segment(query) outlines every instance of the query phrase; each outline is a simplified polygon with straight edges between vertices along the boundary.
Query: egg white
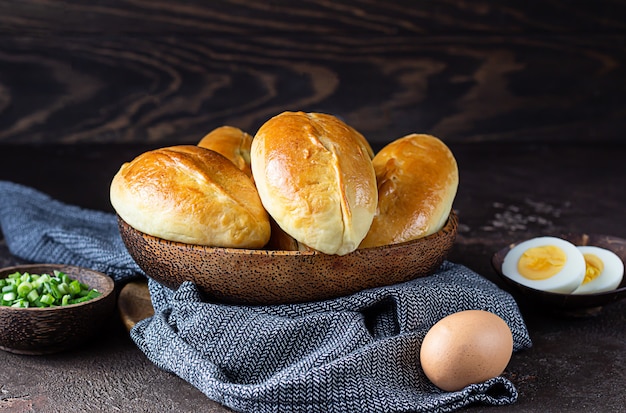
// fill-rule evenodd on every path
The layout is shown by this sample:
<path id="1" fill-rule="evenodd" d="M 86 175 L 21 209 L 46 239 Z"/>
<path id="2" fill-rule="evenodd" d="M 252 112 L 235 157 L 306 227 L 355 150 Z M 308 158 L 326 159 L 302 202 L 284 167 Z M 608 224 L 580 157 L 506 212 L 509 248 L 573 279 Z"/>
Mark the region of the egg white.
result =
<path id="1" fill-rule="evenodd" d="M 583 280 L 585 275 L 585 261 L 582 252 L 573 244 L 563 239 L 554 237 L 537 237 L 520 243 L 512 248 L 505 256 L 502 266 L 502 273 L 510 279 L 518 283 L 527 287 L 544 291 L 567 294 L 571 293 L 579 287 Z M 565 264 L 561 270 L 550 278 L 539 280 L 531 280 L 521 275 L 518 270 L 518 261 L 527 249 L 537 247 L 546 246 L 552 245 L 560 248 L 566 255 L 566 260 Z"/>
<path id="2" fill-rule="evenodd" d="M 616 289 L 622 281 L 624 270 L 624 265 L 621 259 L 616 254 L 609 250 L 593 246 L 579 246 L 578 249 L 584 254 L 591 253 L 598 257 L 603 262 L 604 267 L 601 273 L 594 279 L 585 284 L 581 284 L 572 294 L 589 294 L 610 291 Z"/>

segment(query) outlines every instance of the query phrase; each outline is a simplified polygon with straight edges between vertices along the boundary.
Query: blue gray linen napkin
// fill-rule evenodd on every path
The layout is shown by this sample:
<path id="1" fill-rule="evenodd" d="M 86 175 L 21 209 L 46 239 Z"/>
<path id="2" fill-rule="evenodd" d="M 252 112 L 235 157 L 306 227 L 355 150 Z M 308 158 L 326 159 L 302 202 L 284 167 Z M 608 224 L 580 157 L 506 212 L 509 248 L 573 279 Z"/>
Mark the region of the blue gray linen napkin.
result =
<path id="1" fill-rule="evenodd" d="M 309 412 L 340 413 L 453 411 L 471 404 L 507 405 L 515 402 L 518 395 L 514 385 L 502 376 L 452 392 L 441 391 L 428 381 L 419 365 L 419 349 L 426 332 L 437 321 L 448 314 L 469 309 L 483 309 L 497 314 L 507 322 L 513 333 L 515 352 L 530 347 L 532 342 L 514 299 L 489 281 L 461 265 L 445 262 L 434 275 L 395 285 L 367 290 L 337 299 L 297 304 L 265 306 L 235 306 L 206 301 L 190 281 L 173 291 L 148 279 L 155 315 L 138 323 L 131 332 L 131 337 L 148 358 L 158 366 L 179 376 L 199 389 L 209 398 L 240 412 Z M 63 204 L 27 187 L 0 181 L 0 223 L 9 248 L 13 254 L 32 261 L 53 261 L 84 266 L 109 273 L 115 280 L 122 281 L 139 273 L 139 269 L 127 253 L 118 233 L 114 215 Z"/>
<path id="2" fill-rule="evenodd" d="M 110 213 L 86 209 L 60 202 L 32 188 L 6 181 L 0 181 L 0 225 L 10 252 L 16 256 L 32 262 L 68 264 L 85 267 L 108 274 L 118 283 L 143 273 L 127 252 L 118 230 L 115 216 Z"/>

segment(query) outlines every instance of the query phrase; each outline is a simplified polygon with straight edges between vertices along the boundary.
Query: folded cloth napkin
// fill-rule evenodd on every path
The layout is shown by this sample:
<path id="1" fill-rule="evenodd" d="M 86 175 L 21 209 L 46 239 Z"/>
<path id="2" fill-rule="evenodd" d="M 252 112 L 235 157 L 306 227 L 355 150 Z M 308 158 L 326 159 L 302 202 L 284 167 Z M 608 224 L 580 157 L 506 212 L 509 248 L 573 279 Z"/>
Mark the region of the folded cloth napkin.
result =
<path id="1" fill-rule="evenodd" d="M 436 274 L 401 284 L 367 290 L 352 295 L 331 300 L 298 304 L 265 306 L 236 306 L 205 302 L 193 283 L 185 282 L 175 293 L 150 280 L 149 285 L 156 315 L 136 325 L 130 334 L 136 343 L 155 364 L 182 377 L 213 399 L 238 411 L 249 412 L 412 412 L 451 411 L 476 402 L 494 405 L 506 405 L 514 402 L 518 396 L 514 385 L 502 376 L 480 384 L 471 385 L 458 392 L 443 392 L 430 383 L 421 369 L 419 361 L 420 344 L 429 328 L 446 315 L 466 309 L 483 309 L 499 315 L 507 322 L 513 333 L 515 351 L 529 347 L 531 342 L 514 300 L 492 283 L 461 265 L 445 262 Z"/>
<path id="2" fill-rule="evenodd" d="M 131 337 L 148 358 L 158 366 L 179 376 L 199 389 L 209 398 L 240 412 L 309 412 L 340 413 L 453 411 L 471 404 L 507 405 L 517 401 L 517 391 L 509 380 L 501 376 L 456 392 L 442 392 L 426 379 L 419 362 L 420 345 L 429 328 L 446 315 L 466 309 L 483 309 L 497 314 L 507 322 L 513 334 L 515 352 L 530 347 L 532 342 L 514 299 L 494 284 L 463 266 L 445 261 L 434 275 L 395 285 L 367 290 L 336 299 L 298 304 L 263 306 L 226 305 L 205 300 L 194 284 L 187 282 L 174 291 L 148 279 L 155 315 L 138 323 L 131 332 Z M 32 261 L 61 262 L 98 269 L 121 281 L 141 272 L 129 256 L 119 236 L 114 215 L 82 209 L 56 201 L 30 188 L 0 181 L 0 224 L 10 250 L 13 254 Z"/>
<path id="3" fill-rule="evenodd" d="M 6 181 L 0 181 L 0 226 L 10 252 L 16 256 L 32 262 L 66 264 L 85 267 L 108 274 L 119 283 L 143 273 L 126 250 L 118 230 L 115 214 L 81 208 L 60 202 L 32 188 Z"/>

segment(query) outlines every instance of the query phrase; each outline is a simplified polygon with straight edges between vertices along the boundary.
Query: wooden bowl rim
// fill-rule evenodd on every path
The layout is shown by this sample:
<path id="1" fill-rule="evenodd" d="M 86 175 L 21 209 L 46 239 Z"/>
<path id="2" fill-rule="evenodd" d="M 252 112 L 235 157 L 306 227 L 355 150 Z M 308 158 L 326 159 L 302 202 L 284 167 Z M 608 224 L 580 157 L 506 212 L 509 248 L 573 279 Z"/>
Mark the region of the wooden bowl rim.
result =
<path id="1" fill-rule="evenodd" d="M 146 239 L 158 242 L 162 242 L 177 248 L 195 249 L 210 253 L 212 252 L 229 254 L 248 255 L 263 255 L 286 256 L 333 256 L 333 254 L 326 254 L 322 252 L 313 250 L 309 251 L 275 250 L 261 248 L 257 249 L 206 246 L 198 244 L 189 244 L 176 241 L 171 241 L 148 234 L 134 228 L 117 215 L 118 221 L 126 228 L 139 234 Z M 458 224 L 458 217 L 452 209 L 444 226 L 438 231 L 427 236 L 404 242 L 366 248 L 361 248 L 344 255 L 335 255 L 338 257 L 344 257 L 353 254 L 362 254 L 371 251 L 386 251 L 396 249 L 401 249 L 414 244 L 425 243 L 433 239 L 441 237 L 442 235 L 451 231 L 456 231 Z"/>
<path id="2" fill-rule="evenodd" d="M 0 311 L 10 311 L 31 312 L 35 313 L 40 312 L 48 312 L 61 311 L 78 308 L 78 307 L 94 305 L 103 300 L 113 293 L 115 287 L 113 279 L 104 273 L 91 269 L 72 265 L 43 263 L 45 264 L 25 264 L 0 268 L 0 278 L 5 278 L 10 274 L 17 271 L 22 272 L 37 268 L 48 268 L 52 269 L 71 268 L 75 271 L 80 272 L 87 272 L 103 279 L 106 285 L 105 291 L 97 290 L 102 294 L 99 296 L 81 303 L 71 304 L 65 306 L 49 307 L 37 307 L 19 308 L 7 306 L 0 306 Z M 42 272 L 40 269 L 36 272 Z"/>

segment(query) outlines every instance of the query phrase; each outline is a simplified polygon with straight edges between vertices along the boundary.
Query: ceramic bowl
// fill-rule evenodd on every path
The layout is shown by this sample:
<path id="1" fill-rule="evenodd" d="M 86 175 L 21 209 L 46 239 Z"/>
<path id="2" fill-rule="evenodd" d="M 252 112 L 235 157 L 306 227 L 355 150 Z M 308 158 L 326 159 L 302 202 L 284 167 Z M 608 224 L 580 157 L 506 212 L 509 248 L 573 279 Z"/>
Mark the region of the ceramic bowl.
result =
<path id="1" fill-rule="evenodd" d="M 431 274 L 439 267 L 452 247 L 457 231 L 457 217 L 453 212 L 442 230 L 424 238 L 399 244 L 358 250 L 342 256 L 325 254 L 314 251 L 286 251 L 219 248 L 187 244 L 164 240 L 138 231 L 118 217 L 120 234 L 131 256 L 149 277 L 174 290 L 185 281 L 192 281 L 208 299 L 235 304 L 281 304 L 329 299 L 350 294 L 364 289 L 394 284 Z"/>
<path id="2" fill-rule="evenodd" d="M 510 288 L 513 295 L 523 301 L 528 302 L 534 306 L 541 306 L 561 311 L 576 313 L 593 312 L 599 308 L 626 297 L 626 276 L 616 290 L 606 292 L 590 294 L 567 294 L 547 292 L 524 286 L 506 277 L 502 272 L 502 265 L 505 255 L 518 243 L 514 243 L 496 252 L 492 258 L 492 266 L 498 275 Z M 614 236 L 598 234 L 566 234 L 558 236 L 567 240 L 578 246 L 590 245 L 612 250 L 626 263 L 626 240 Z"/>
<path id="3" fill-rule="evenodd" d="M 16 271 L 34 274 L 52 273 L 54 270 L 58 270 L 100 292 L 100 296 L 82 303 L 65 306 L 41 308 L 14 308 L 0 305 L 0 349 L 14 353 L 34 355 L 49 354 L 76 347 L 90 338 L 102 327 L 103 323 L 115 310 L 115 303 L 114 284 L 111 278 L 102 273 L 87 269 L 73 266 L 50 264 L 34 264 L 0 268 L 0 278 L 5 278 Z"/>

